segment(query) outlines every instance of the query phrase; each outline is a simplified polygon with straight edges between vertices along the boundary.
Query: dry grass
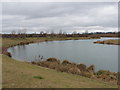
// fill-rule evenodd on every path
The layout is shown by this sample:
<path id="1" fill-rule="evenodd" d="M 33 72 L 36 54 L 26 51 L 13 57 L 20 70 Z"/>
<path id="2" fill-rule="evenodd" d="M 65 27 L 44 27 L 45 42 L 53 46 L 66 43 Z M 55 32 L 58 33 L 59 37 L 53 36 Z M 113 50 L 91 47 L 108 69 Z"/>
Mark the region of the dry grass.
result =
<path id="1" fill-rule="evenodd" d="M 79 75 L 70 74 L 62 72 L 58 72 L 54 70 L 50 69 L 35 65 L 25 62 L 20 62 L 13 59 L 5 55 L 2 55 L 2 65 L 0 63 L 0 66 L 2 66 L 2 70 L 1 69 L 0 71 L 2 71 L 2 83 L 3 88 L 117 88 L 117 85 L 113 85 L 110 83 L 95 80 L 83 77 Z M 8 47 L 16 45 L 20 43 L 21 42 L 31 42 L 31 41 L 35 42 L 55 40 L 59 40 L 72 39 L 70 38 L 59 39 L 47 38 L 27 38 L 25 39 L 3 39 L 2 44 L 3 42 L 3 47 L 2 45 L 3 50 L 7 48 Z M 72 70 L 74 74 L 75 73 L 77 69 L 75 68 L 70 70 L 71 72 Z M 54 68 L 52 64 L 50 67 L 53 68 Z M 50 61 L 47 65 L 49 66 Z M 55 65 L 57 64 L 55 63 L 54 63 Z M 81 39 L 80 37 L 79 39 Z M 87 39 L 86 37 L 85 39 Z M 40 64 L 39 62 L 38 64 Z"/>
<path id="2" fill-rule="evenodd" d="M 118 78 L 118 73 L 113 72 L 115 73 L 113 73 L 109 71 L 105 70 L 100 70 L 97 72 L 96 73 L 97 78 L 99 78 L 105 81 L 113 82 L 115 79 L 117 82 Z"/>
<path id="3" fill-rule="evenodd" d="M 100 80 L 113 83 L 113 84 L 117 84 L 117 73 L 107 71 L 103 70 L 101 70 L 95 73 L 95 67 L 94 65 L 90 65 L 88 68 L 85 64 L 78 64 L 71 62 L 67 60 L 64 60 L 61 64 L 60 60 L 58 60 L 55 58 L 49 58 L 45 61 L 38 61 L 36 62 L 34 61 L 30 63 L 44 67 L 51 68 L 49 69 L 54 69 L 58 71 L 63 72 L 74 74 L 82 76 L 89 78 Z"/>
<path id="4" fill-rule="evenodd" d="M 62 72 L 58 72 L 55 70 L 44 68 L 39 66 L 24 62 L 21 62 L 14 60 L 11 58 L 7 56 L 3 55 L 3 73 L 2 71 L 3 79 L 3 83 L 2 81 L 3 88 L 117 88 L 117 85 L 113 85 L 109 83 L 95 80 L 83 77 L 78 75 L 70 74 Z M 43 79 L 40 79 L 41 78 Z"/>
<path id="5" fill-rule="evenodd" d="M 115 39 L 117 40 L 109 40 L 99 41 L 93 42 L 95 43 L 102 44 L 115 45 L 120 45 L 120 39 Z"/>
<path id="6" fill-rule="evenodd" d="M 2 43 L 0 43 L 1 46 L 5 48 L 8 47 L 12 46 L 26 43 L 27 44 L 35 42 L 49 41 L 58 40 L 74 40 L 79 39 L 77 40 L 82 39 L 92 39 L 94 38 L 86 37 L 67 37 L 59 38 L 55 37 L 51 38 L 47 37 L 39 37 L 41 38 L 37 37 L 39 38 L 24 38 L 26 39 L 20 38 L 2 38 L 4 39 L 0 38 L 0 40 Z M 1 40 L 2 40 L 3 41 L 1 41 Z"/>
<path id="7" fill-rule="evenodd" d="M 0 90 L 2 87 L 2 55 L 0 53 Z"/>
<path id="8" fill-rule="evenodd" d="M 87 66 L 84 64 L 78 64 L 77 66 L 80 70 L 81 71 L 83 72 L 86 71 Z"/>

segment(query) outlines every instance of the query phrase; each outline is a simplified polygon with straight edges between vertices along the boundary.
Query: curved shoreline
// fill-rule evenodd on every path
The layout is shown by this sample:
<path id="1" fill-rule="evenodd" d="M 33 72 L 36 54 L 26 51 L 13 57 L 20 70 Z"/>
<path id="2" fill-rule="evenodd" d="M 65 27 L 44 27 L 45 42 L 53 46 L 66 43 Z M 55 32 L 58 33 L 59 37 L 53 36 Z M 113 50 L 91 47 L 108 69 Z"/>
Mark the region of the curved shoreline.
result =
<path id="1" fill-rule="evenodd" d="M 39 40 L 41 41 L 36 40 L 38 41 L 33 41 L 25 42 L 21 42 L 15 45 L 15 44 L 10 46 L 6 48 L 6 51 L 3 52 L 8 52 L 7 51 L 8 48 L 19 45 L 26 45 L 32 43 L 42 42 L 51 41 L 59 41 L 57 40 Z M 105 69 L 104 71 L 106 72 Z M 110 73 L 112 73 L 111 71 Z M 74 40 L 74 39 L 73 38 L 73 40 Z M 4 54 L 5 53 L 3 53 L 3 54 Z M 68 62 L 69 62 L 69 61 L 68 60 Z M 88 73 L 87 72 L 87 74 L 88 74 Z"/>
<path id="2" fill-rule="evenodd" d="M 14 47 L 14 46 L 19 46 L 19 45 L 22 46 L 22 45 L 29 45 L 29 44 L 40 43 L 40 42 L 48 42 L 49 41 L 50 42 L 50 41 L 64 41 L 64 40 L 76 40 L 76 39 L 64 39 L 64 40 L 47 40 L 46 38 L 45 40 L 29 41 L 29 42 L 21 42 L 17 44 L 11 45 L 5 49 L 5 51 L 4 51 L 5 53 L 2 54 L 6 54 L 7 56 L 12 57 L 12 56 L 10 52 L 7 51 L 8 50 L 8 48 Z M 85 39 L 79 39 L 79 40 L 88 40 L 88 38 Z M 24 61 L 21 62 L 29 62 L 24 60 Z M 18 61 L 21 61 L 21 60 L 18 60 Z M 92 40 L 93 38 L 91 38 Z M 95 40 L 96 38 L 94 38 Z M 49 57 L 50 59 L 51 57 Z M 16 61 L 17 59 L 15 59 Z M 14 59 L 14 58 L 13 58 Z M 69 60 L 68 60 L 69 61 Z M 31 62 L 31 61 L 30 62 Z"/>
<path id="3" fill-rule="evenodd" d="M 14 46 L 25 45 L 27 45 L 32 43 L 43 42 L 54 41 L 58 41 L 71 40 L 81 40 L 94 39 L 99 39 L 97 38 L 85 37 L 75 38 L 71 38 L 73 37 L 69 38 L 61 38 L 53 39 L 55 38 L 51 39 L 47 38 L 39 40 L 38 41 L 39 37 L 38 39 L 34 41 L 35 40 L 25 42 L 27 41 L 23 42 L 25 41 L 23 41 L 16 44 L 15 44 L 5 47 L 2 46 L 2 53 L 1 51 L 2 54 L 7 53 L 7 49 Z M 14 40 L 14 39 L 13 38 L 13 40 Z M 19 39 L 18 38 L 18 40 L 19 40 Z"/>

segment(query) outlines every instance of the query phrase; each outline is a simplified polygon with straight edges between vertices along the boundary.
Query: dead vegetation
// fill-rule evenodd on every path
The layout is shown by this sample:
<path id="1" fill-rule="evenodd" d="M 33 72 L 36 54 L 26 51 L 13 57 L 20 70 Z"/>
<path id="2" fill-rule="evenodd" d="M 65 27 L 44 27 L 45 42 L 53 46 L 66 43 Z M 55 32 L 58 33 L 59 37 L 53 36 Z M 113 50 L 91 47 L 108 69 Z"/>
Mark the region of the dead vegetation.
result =
<path id="1" fill-rule="evenodd" d="M 104 70 L 101 70 L 97 72 L 95 72 L 95 67 L 94 65 L 90 65 L 88 68 L 85 64 L 78 64 L 71 62 L 67 60 L 62 60 L 64 61 L 60 62 L 61 61 L 55 58 L 49 58 L 45 61 L 40 61 L 36 62 L 34 61 L 30 63 L 40 66 L 45 67 L 52 69 L 54 69 L 61 72 L 65 72 L 73 74 L 75 74 L 89 78 L 91 78 L 105 81 L 117 83 L 117 79 L 118 77 L 117 73 L 112 72 Z"/>
<path id="2" fill-rule="evenodd" d="M 109 40 L 99 41 L 93 42 L 95 43 L 102 44 L 115 45 L 120 45 L 120 39 L 116 39 L 114 40 Z"/>
<path id="3" fill-rule="evenodd" d="M 12 57 L 11 53 L 9 52 L 5 52 L 4 54 L 10 57 Z"/>

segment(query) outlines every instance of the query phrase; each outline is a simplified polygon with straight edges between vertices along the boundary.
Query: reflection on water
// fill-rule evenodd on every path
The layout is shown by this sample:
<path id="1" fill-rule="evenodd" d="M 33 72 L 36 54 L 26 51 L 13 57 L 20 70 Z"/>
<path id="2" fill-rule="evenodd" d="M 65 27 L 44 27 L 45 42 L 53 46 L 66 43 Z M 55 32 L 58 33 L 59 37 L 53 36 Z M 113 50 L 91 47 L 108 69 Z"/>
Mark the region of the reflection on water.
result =
<path id="1" fill-rule="evenodd" d="M 9 52 L 11 52 L 13 58 L 17 59 L 18 60 L 32 61 L 35 60 L 44 60 L 50 57 L 54 57 L 62 60 L 67 59 L 73 62 L 79 63 L 83 63 L 87 65 L 88 66 L 92 64 L 95 64 L 96 68 L 96 70 L 103 69 L 109 70 L 115 72 L 119 71 L 118 70 L 118 45 L 113 45 L 95 44 L 93 42 L 98 40 L 92 39 L 90 40 L 75 40 L 59 41 L 55 41 L 45 42 L 30 44 L 31 45 L 16 46 L 8 49 Z M 113 39 L 113 38 L 102 38 L 99 40 Z"/>

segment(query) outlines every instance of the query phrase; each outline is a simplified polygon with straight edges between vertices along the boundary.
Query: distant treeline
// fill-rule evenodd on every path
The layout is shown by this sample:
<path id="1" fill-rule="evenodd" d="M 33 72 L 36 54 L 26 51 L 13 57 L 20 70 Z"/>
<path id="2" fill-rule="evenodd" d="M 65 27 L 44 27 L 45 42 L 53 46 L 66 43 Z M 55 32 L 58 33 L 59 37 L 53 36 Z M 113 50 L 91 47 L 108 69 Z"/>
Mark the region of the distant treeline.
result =
<path id="1" fill-rule="evenodd" d="M 58 33 L 60 34 L 53 33 L 49 34 L 45 33 L 35 34 L 37 33 L 29 34 L 24 33 L 18 34 L 13 34 L 15 33 L 9 34 L 0 34 L 1 37 L 4 38 L 20 38 L 33 37 L 120 37 L 120 32 L 106 32 L 108 33 L 104 32 L 96 32 L 94 33 L 82 33 L 84 34 L 76 33 L 69 34 L 63 33 Z"/>

